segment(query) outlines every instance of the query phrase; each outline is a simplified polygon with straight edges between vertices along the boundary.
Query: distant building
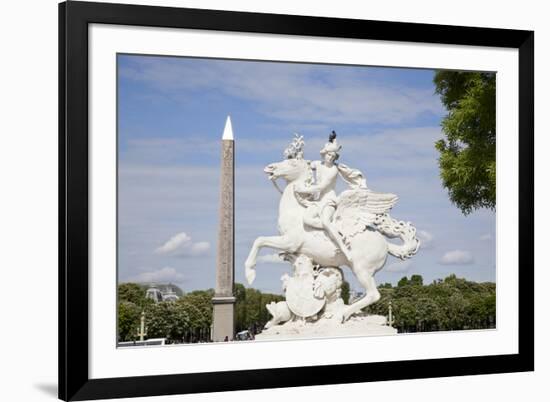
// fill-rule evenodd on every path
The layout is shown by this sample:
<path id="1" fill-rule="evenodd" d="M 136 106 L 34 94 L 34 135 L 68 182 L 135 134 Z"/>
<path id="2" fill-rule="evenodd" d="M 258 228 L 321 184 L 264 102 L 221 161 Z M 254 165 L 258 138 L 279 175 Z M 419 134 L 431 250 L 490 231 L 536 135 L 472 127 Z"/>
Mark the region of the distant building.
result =
<path id="1" fill-rule="evenodd" d="M 165 292 L 161 292 L 163 301 L 177 301 L 179 298 L 175 292 L 174 292 L 172 287 L 168 287 Z"/>
<path id="2" fill-rule="evenodd" d="M 145 297 L 149 299 L 151 299 L 157 303 L 164 300 L 163 299 L 162 292 L 154 285 L 153 284 L 146 290 L 146 294 Z"/>
<path id="3" fill-rule="evenodd" d="M 166 286 L 163 286 L 163 289 L 159 289 L 158 285 L 152 284 L 147 288 L 145 297 L 151 299 L 157 303 L 163 301 L 172 301 L 172 302 L 176 301 L 180 298 L 170 285 Z"/>

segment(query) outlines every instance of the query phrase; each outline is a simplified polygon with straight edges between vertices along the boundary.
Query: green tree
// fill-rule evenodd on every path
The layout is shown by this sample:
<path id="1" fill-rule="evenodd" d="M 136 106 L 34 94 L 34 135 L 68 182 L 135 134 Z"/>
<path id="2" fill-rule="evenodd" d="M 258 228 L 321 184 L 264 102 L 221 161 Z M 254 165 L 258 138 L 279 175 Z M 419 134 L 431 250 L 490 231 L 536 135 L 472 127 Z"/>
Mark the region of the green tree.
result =
<path id="1" fill-rule="evenodd" d="M 235 283 L 234 288 L 234 295 L 236 299 L 237 302 L 241 302 L 244 301 L 246 294 L 246 289 L 244 285 L 240 283 Z"/>
<path id="2" fill-rule="evenodd" d="M 191 321 L 190 314 L 182 303 L 163 302 L 149 305 L 145 313 L 148 338 L 167 338 L 168 343 L 178 342 L 182 342 L 186 333 L 191 329 Z"/>
<path id="3" fill-rule="evenodd" d="M 118 285 L 117 289 L 118 297 L 118 324 L 117 328 L 119 341 L 131 341 L 137 338 L 137 330 L 140 324 L 140 318 L 141 312 L 154 302 L 150 299 L 146 299 L 145 294 L 146 290 L 138 284 L 134 283 L 123 283 Z"/>
<path id="4" fill-rule="evenodd" d="M 246 289 L 244 285 L 237 282 L 234 287 L 234 294 L 236 299 L 235 310 L 235 323 L 236 331 L 238 332 L 246 328 L 247 316 L 246 293 Z"/>
<path id="5" fill-rule="evenodd" d="M 411 277 L 409 284 L 413 285 L 422 286 L 423 284 L 423 279 L 421 275 L 413 274 Z"/>
<path id="6" fill-rule="evenodd" d="M 345 280 L 343 280 L 341 290 L 341 298 L 343 299 L 344 303 L 348 304 L 349 303 L 350 293 L 350 283 Z"/>
<path id="7" fill-rule="evenodd" d="M 409 284 L 408 278 L 406 276 L 404 277 L 403 277 L 399 280 L 397 285 L 398 287 L 402 287 L 405 286 Z"/>
<path id="8" fill-rule="evenodd" d="M 189 325 L 191 330 L 196 330 L 210 328 L 212 321 L 213 308 L 212 303 L 212 299 L 214 292 L 210 290 L 206 291 L 201 291 L 197 290 L 186 294 L 176 302 L 187 314 L 190 320 Z"/>
<path id="9" fill-rule="evenodd" d="M 284 300 L 284 296 L 268 293 L 263 293 L 258 290 L 250 288 L 246 288 L 241 284 L 237 283 L 235 286 L 235 291 L 236 303 L 235 307 L 236 329 L 237 332 L 249 329 L 261 329 L 271 317 L 265 306 L 273 301 L 277 302 Z"/>
<path id="10" fill-rule="evenodd" d="M 496 324 L 496 287 L 494 283 L 478 283 L 469 281 L 452 274 L 442 280 L 435 280 L 428 285 L 424 285 L 421 275 L 412 275 L 410 279 L 403 277 L 397 287 L 391 287 L 379 286 L 381 297 L 378 302 L 367 307 L 366 312 L 387 316 L 389 301 L 392 301 L 395 322 L 394 326 L 401 332 L 410 332 L 471 329 L 494 328 Z"/>
<path id="11" fill-rule="evenodd" d="M 145 296 L 146 290 L 141 286 L 135 283 L 123 283 L 118 285 L 118 301 L 127 301 L 133 303 L 138 306 L 143 306 L 146 304 L 146 300 Z"/>
<path id="12" fill-rule="evenodd" d="M 451 201 L 466 215 L 479 208 L 495 208 L 496 198 L 496 88 L 495 73 L 487 73 L 447 71 L 437 71 L 434 77 L 436 90 L 448 112 L 441 125 L 446 138 L 437 141 L 435 145 L 440 154 L 439 160 L 440 174 L 444 187 L 448 190 Z"/>
<path id="13" fill-rule="evenodd" d="M 141 308 L 135 304 L 131 302 L 127 301 L 120 301 L 118 305 L 118 338 L 120 342 L 136 340 L 137 334 L 137 330 L 139 326 L 140 322 Z"/>

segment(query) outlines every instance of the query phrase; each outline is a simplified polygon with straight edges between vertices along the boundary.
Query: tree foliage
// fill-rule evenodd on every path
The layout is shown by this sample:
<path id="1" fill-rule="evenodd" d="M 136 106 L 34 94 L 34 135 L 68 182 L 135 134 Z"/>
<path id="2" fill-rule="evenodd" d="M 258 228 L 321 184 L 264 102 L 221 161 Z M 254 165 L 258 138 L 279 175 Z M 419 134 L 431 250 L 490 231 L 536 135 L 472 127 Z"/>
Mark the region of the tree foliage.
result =
<path id="1" fill-rule="evenodd" d="M 448 190 L 451 201 L 465 214 L 471 213 L 474 209 L 483 208 L 494 209 L 496 204 L 496 84 L 494 73 L 463 72 L 451 71 L 437 71 L 434 77 L 436 90 L 448 112 L 442 123 L 442 128 L 446 138 L 436 142 L 436 148 L 440 154 L 439 160 L 440 174 L 444 187 Z"/>
<path id="2" fill-rule="evenodd" d="M 476 283 L 451 275 L 444 279 L 435 281 L 428 285 L 423 285 L 423 278 L 419 275 L 413 275 L 409 280 L 406 276 L 400 280 L 397 287 L 383 285 L 378 288 L 381 294 L 380 300 L 367 308 L 369 313 L 387 316 L 389 303 L 392 302 L 394 325 L 400 332 L 409 332 L 472 329 L 494 328 L 496 324 L 496 287 L 494 283 Z"/>
<path id="3" fill-rule="evenodd" d="M 171 302 L 160 302 L 149 305 L 145 312 L 147 331 L 147 338 L 166 338 L 169 343 L 176 342 L 183 342 L 185 334 L 192 326 L 191 312 L 177 303 Z"/>
<path id="4" fill-rule="evenodd" d="M 118 335 L 119 341 L 132 341 L 138 338 L 137 334 L 140 323 L 140 316 L 142 311 L 148 306 L 153 303 L 153 301 L 145 298 L 145 288 L 139 284 L 133 283 L 123 283 L 118 285 Z"/>
<path id="5" fill-rule="evenodd" d="M 210 327 L 212 322 L 213 309 L 212 304 L 212 298 L 214 294 L 214 290 L 211 289 L 207 290 L 197 290 L 186 294 L 175 303 L 187 312 L 190 318 L 189 327 L 193 330 L 197 330 Z"/>
<path id="6" fill-rule="evenodd" d="M 141 308 L 133 302 L 124 300 L 118 302 L 118 336 L 120 341 L 134 341 L 137 337 L 137 331 L 140 321 Z"/>
<path id="7" fill-rule="evenodd" d="M 145 288 L 139 284 L 133 283 L 123 283 L 118 285 L 118 301 L 125 301 L 130 302 L 138 306 L 144 306 L 150 302 L 145 296 Z"/>
<path id="8" fill-rule="evenodd" d="M 424 286 L 422 275 L 413 275 L 409 278 L 403 277 L 395 287 L 388 283 L 379 286 L 381 300 L 365 309 L 369 313 L 387 316 L 390 300 L 393 306 L 394 326 L 401 332 L 433 331 L 478 328 L 494 328 L 496 324 L 496 288 L 494 283 L 475 283 L 452 275 Z M 142 296 L 136 284 L 120 284 L 119 289 L 118 318 L 118 331 L 119 341 L 135 341 L 138 337 L 137 333 L 140 326 L 141 311 L 145 311 L 145 324 L 147 328 L 147 338 L 166 338 L 167 343 L 209 341 L 213 310 L 212 299 L 214 293 L 213 289 L 193 291 L 184 295 L 174 302 L 163 302 L 155 303 L 144 299 L 145 289 L 141 288 Z M 264 293 L 237 283 L 234 289 L 236 299 L 235 310 L 235 331 L 250 330 L 256 332 L 260 331 L 271 317 L 265 306 L 273 301 L 283 301 L 284 297 L 276 294 Z M 345 288 L 341 294 L 344 298 Z"/>
<path id="9" fill-rule="evenodd" d="M 236 331 L 249 330 L 253 332 L 257 332 L 262 329 L 271 317 L 265 306 L 273 301 L 277 302 L 284 300 L 284 296 L 268 293 L 263 293 L 258 290 L 250 288 L 246 288 L 241 284 L 237 283 L 235 286 L 235 294 L 236 300 L 235 311 Z"/>
<path id="10" fill-rule="evenodd" d="M 175 302 L 156 302 L 145 298 L 146 287 L 133 283 L 125 283 L 118 286 L 118 333 L 119 341 L 135 341 L 138 337 L 137 333 L 140 326 L 141 312 L 145 311 L 145 324 L 147 328 L 147 338 L 166 338 L 166 343 L 209 341 L 213 312 L 212 298 L 215 294 L 213 289 L 192 291 L 183 295 Z M 249 329 L 254 330 L 260 330 L 271 317 L 265 306 L 271 302 L 284 300 L 283 296 L 267 293 L 263 293 L 256 289 L 246 288 L 241 284 L 237 283 L 234 289 L 236 300 L 235 311 L 236 331 Z"/>
<path id="11" fill-rule="evenodd" d="M 345 304 L 348 304 L 349 303 L 350 295 L 350 283 L 345 280 L 343 280 L 341 290 L 341 297 L 343 300 Z"/>

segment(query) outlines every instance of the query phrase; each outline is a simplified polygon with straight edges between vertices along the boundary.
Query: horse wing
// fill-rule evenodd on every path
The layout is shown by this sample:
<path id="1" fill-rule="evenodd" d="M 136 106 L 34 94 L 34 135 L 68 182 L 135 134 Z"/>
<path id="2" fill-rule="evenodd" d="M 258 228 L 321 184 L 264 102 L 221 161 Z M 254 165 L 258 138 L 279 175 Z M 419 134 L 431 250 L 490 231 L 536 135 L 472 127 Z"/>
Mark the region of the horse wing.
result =
<path id="1" fill-rule="evenodd" d="M 382 214 L 387 213 L 394 207 L 398 200 L 398 196 L 394 194 L 388 193 L 381 193 L 368 190 L 366 206 L 367 210 L 371 213 L 378 214 Z"/>
<path id="2" fill-rule="evenodd" d="M 342 192 L 339 197 L 336 211 L 334 217 L 334 221 L 338 226 L 339 231 L 346 237 L 351 237 L 356 234 L 365 230 L 366 226 L 370 225 L 374 222 L 376 215 L 388 213 L 398 200 L 396 195 L 389 193 L 380 193 L 367 189 L 353 189 Z"/>

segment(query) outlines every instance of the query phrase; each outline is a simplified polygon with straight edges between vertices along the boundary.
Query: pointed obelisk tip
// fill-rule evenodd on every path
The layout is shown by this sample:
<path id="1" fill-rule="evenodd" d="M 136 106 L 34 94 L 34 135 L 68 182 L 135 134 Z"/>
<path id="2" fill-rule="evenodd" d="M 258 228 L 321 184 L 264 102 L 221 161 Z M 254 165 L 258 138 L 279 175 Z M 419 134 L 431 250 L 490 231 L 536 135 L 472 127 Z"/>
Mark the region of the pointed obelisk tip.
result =
<path id="1" fill-rule="evenodd" d="M 234 140 L 233 132 L 232 127 L 230 116 L 228 115 L 227 117 L 225 126 L 222 138 L 222 140 Z"/>

